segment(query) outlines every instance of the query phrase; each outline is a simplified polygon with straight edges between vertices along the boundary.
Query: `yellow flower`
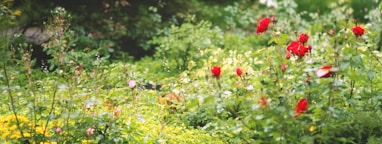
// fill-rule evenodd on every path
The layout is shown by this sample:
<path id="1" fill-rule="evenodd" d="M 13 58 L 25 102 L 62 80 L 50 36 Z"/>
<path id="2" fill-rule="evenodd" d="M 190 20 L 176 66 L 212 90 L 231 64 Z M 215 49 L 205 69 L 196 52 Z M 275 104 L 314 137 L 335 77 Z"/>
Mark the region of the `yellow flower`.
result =
<path id="1" fill-rule="evenodd" d="M 94 140 L 82 140 L 82 144 L 91 144 L 93 141 Z"/>
<path id="2" fill-rule="evenodd" d="M 21 10 L 15 10 L 13 13 L 14 15 L 19 16 L 23 13 L 22 12 Z"/>
<path id="3" fill-rule="evenodd" d="M 310 125 L 309 131 L 312 132 L 316 129 L 316 127 L 312 125 L 311 127 Z"/>

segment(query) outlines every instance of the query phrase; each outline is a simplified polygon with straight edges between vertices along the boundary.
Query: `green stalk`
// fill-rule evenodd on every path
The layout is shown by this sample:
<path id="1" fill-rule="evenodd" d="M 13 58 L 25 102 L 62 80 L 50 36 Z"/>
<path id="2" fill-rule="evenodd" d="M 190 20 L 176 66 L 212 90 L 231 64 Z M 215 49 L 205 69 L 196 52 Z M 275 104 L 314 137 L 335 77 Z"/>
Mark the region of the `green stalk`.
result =
<path id="1" fill-rule="evenodd" d="M 5 80 L 7 87 L 7 91 L 11 102 L 10 106 L 12 111 L 14 115 L 16 120 L 16 124 L 18 129 L 20 133 L 22 138 L 24 139 L 25 138 L 22 130 L 20 125 L 20 121 L 19 121 L 17 112 L 14 104 L 15 102 L 14 103 L 14 98 L 11 91 L 10 86 L 9 79 L 6 67 L 6 62 L 4 59 L 3 64 L 3 68 L 4 72 Z"/>
<path id="2" fill-rule="evenodd" d="M 48 125 L 51 119 L 50 120 L 50 115 L 53 113 L 54 109 L 55 100 L 57 91 L 57 88 L 58 90 L 57 86 L 56 86 L 53 93 L 53 97 L 50 111 L 48 117 L 47 121 L 45 125 L 43 134 L 45 137 L 45 135 L 47 128 Z"/>

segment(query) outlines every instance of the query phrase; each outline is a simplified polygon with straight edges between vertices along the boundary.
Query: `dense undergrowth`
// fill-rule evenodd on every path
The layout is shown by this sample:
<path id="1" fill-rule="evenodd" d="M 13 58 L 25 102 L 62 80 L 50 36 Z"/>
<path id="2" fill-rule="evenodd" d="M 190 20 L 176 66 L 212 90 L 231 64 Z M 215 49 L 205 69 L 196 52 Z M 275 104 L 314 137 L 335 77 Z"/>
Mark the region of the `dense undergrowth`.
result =
<path id="1" fill-rule="evenodd" d="M 183 24 L 170 26 L 146 43 L 157 47 L 155 56 L 132 62 L 110 60 L 109 56 L 115 43 L 109 40 L 99 40 L 78 36 L 77 32 L 70 27 L 70 16 L 62 7 L 52 11 L 52 17 L 47 24 L 51 40 L 43 45 L 46 52 L 53 57 L 40 69 L 32 68 L 36 62 L 31 57 L 30 47 L 26 44 L 14 42 L 23 40 L 23 36 L 2 37 L 1 42 L 3 56 L 0 73 L 1 98 L 0 113 L 0 141 L 6 143 L 378 143 L 382 138 L 381 104 L 382 94 L 382 55 L 379 48 L 381 28 L 381 5 L 371 11 L 365 16 L 370 22 L 361 23 L 351 18 L 352 10 L 345 2 L 336 2 L 331 5 L 331 11 L 326 14 L 309 13 L 311 20 L 302 19 L 302 14 L 296 11 L 296 4 L 290 0 L 279 2 L 278 8 L 270 8 L 249 17 L 253 18 L 253 29 L 224 30 L 206 21 L 195 21 L 193 16 L 188 17 Z M 158 103 L 158 97 L 171 93 L 181 96 L 182 100 L 174 100 L 169 104 Z M 3 14 L 16 15 L 8 12 L 4 10 Z"/>

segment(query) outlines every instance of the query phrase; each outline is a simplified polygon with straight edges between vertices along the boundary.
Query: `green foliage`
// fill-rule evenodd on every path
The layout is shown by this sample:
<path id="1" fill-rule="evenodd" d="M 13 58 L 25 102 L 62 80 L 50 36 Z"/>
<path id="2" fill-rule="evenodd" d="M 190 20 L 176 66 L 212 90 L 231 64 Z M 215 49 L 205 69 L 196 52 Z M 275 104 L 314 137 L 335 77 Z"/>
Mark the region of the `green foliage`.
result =
<path id="1" fill-rule="evenodd" d="M 327 143 L 339 143 L 343 142 L 366 143 L 375 143 L 380 137 L 382 135 L 379 130 L 382 125 L 380 118 L 380 111 L 367 111 L 361 112 L 362 111 L 350 114 L 341 113 L 342 117 L 334 118 L 333 121 L 334 125 L 328 125 L 327 127 L 323 127 L 321 136 L 316 142 Z M 330 135 L 333 137 L 322 137 Z"/>
<path id="2" fill-rule="evenodd" d="M 380 31 L 379 27 L 381 22 L 379 9 L 371 10 L 367 17 L 375 21 L 363 24 L 352 20 L 352 12 L 348 1 L 333 2 L 329 12 L 320 14 L 299 12 L 297 4 L 292 0 L 278 2 L 278 7 L 259 12 L 250 10 L 249 1 L 226 2 L 221 13 L 227 14 L 227 29 L 216 27 L 215 22 L 193 21 L 195 17 L 188 15 L 181 15 L 187 19 L 184 23 L 161 29 L 160 34 L 146 44 L 156 46 L 155 57 L 147 57 L 132 63 L 109 61 L 109 55 L 119 43 L 111 39 L 105 39 L 94 36 L 87 36 L 83 27 L 69 27 L 69 16 L 64 9 L 54 9 L 52 19 L 46 24 L 52 39 L 44 45 L 46 52 L 52 55 L 51 63 L 57 69 L 49 72 L 32 69 L 33 63 L 27 44 L 13 44 L 23 40 L 8 39 L 0 44 L 11 49 L 0 71 L 0 86 L 4 90 L 1 94 L 0 113 L 3 116 L 0 121 L 0 140 L 6 143 L 143 143 L 378 143 L 382 136 L 380 131 L 382 124 L 380 109 L 382 105 L 382 66 L 378 38 Z M 153 26 L 150 21 L 163 22 L 161 8 L 153 6 L 149 7 L 142 6 L 139 13 L 151 16 L 142 19 L 138 25 L 143 28 Z M 303 56 L 298 56 L 292 51 L 290 58 L 286 58 L 288 45 L 293 41 L 298 41 L 301 33 L 308 34 L 309 40 L 305 43 L 298 43 L 305 46 L 311 45 L 312 49 Z M 274 14 L 278 20 L 270 23 L 265 33 L 254 34 L 255 26 L 249 29 L 252 13 L 258 19 Z M 159 103 L 158 99 L 170 93 L 182 96 L 181 100 L 172 105 Z M 362 36 L 355 35 L 352 29 L 356 26 L 366 29 Z M 211 74 L 211 66 L 221 66 L 221 72 L 219 76 Z M 161 90 L 145 89 L 145 84 L 161 85 Z M 307 99 L 306 109 L 298 103 L 302 99 Z M 113 31 L 116 37 L 123 36 L 124 32 Z M 257 4 L 253 7 L 264 9 L 266 4 Z M 119 9 L 107 9 L 114 14 L 118 14 Z M 303 18 L 305 14 L 311 16 L 311 20 Z M 251 11 L 247 16 L 241 9 Z M 112 30 L 114 22 L 106 26 Z M 243 72 L 238 75 L 237 67 Z M 211 10 L 219 10 L 223 7 L 217 7 Z M 322 66 L 332 66 L 323 70 Z"/>
<path id="3" fill-rule="evenodd" d="M 165 31 L 166 36 L 154 38 L 150 43 L 153 44 L 158 45 L 156 51 L 155 58 L 163 60 L 163 66 L 166 71 L 172 73 L 178 73 L 183 71 L 194 67 L 196 68 L 200 67 L 196 64 L 190 63 L 199 61 L 202 57 L 200 56 L 199 51 L 206 49 L 214 49 L 222 45 L 222 34 L 218 28 L 212 29 L 210 23 L 206 22 L 201 22 L 196 25 L 189 23 L 183 23 L 180 27 L 172 26 L 169 31 Z"/>
<path id="4" fill-rule="evenodd" d="M 43 43 L 44 51 L 53 58 L 49 60 L 50 69 L 59 68 L 64 71 L 67 68 L 63 66 L 68 64 L 83 67 L 88 70 L 90 70 L 94 67 L 106 62 L 109 58 L 110 54 L 114 51 L 113 49 L 114 43 L 109 40 L 97 40 L 80 34 L 76 31 L 69 29 L 71 16 L 67 13 L 65 9 L 59 7 L 52 11 L 52 18 L 47 25 L 47 30 L 50 37 L 55 38 L 44 44 Z"/>

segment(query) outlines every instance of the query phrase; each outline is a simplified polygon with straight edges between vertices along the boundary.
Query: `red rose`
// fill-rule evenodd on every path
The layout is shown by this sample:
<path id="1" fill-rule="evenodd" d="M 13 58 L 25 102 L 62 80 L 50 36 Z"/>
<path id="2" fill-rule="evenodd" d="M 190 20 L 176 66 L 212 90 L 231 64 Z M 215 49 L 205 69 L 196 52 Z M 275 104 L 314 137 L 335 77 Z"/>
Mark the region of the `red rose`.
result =
<path id="1" fill-rule="evenodd" d="M 295 41 L 292 41 L 287 47 L 288 52 L 289 51 L 292 51 L 292 49 L 296 49 L 296 47 L 298 47 L 300 45 L 299 42 Z"/>
<path id="2" fill-rule="evenodd" d="M 241 72 L 243 71 L 239 68 L 236 69 L 236 74 L 239 76 L 241 76 L 243 72 Z"/>
<path id="3" fill-rule="evenodd" d="M 320 78 L 327 78 L 331 76 L 332 74 L 332 70 L 331 72 L 332 66 L 324 66 L 322 67 L 316 71 L 316 75 Z"/>
<path id="4" fill-rule="evenodd" d="M 352 30 L 354 34 L 356 37 L 361 36 L 364 34 L 364 29 L 363 28 L 359 26 L 356 26 L 352 28 Z"/>
<path id="5" fill-rule="evenodd" d="M 299 41 L 304 44 L 305 43 L 308 41 L 309 37 L 307 34 L 301 34 L 299 38 Z"/>
<path id="6" fill-rule="evenodd" d="M 291 42 L 287 47 L 287 50 L 291 52 L 295 55 L 299 57 L 299 58 L 303 57 L 306 53 L 310 51 L 311 47 L 312 46 L 308 46 L 306 47 L 297 41 L 295 41 Z"/>
<path id="7" fill-rule="evenodd" d="M 221 67 L 217 66 L 213 66 L 211 70 L 212 73 L 214 77 L 219 78 L 221 73 Z"/>
<path id="8" fill-rule="evenodd" d="M 297 104 L 295 109 L 295 113 L 294 118 L 295 118 L 299 115 L 303 113 L 307 110 L 308 110 L 308 100 L 305 98 L 301 99 Z"/>
<path id="9" fill-rule="evenodd" d="M 263 18 L 260 22 L 257 28 L 256 33 L 259 34 L 265 32 L 268 28 L 269 22 L 270 24 L 271 19 L 266 17 L 267 18 Z"/>

